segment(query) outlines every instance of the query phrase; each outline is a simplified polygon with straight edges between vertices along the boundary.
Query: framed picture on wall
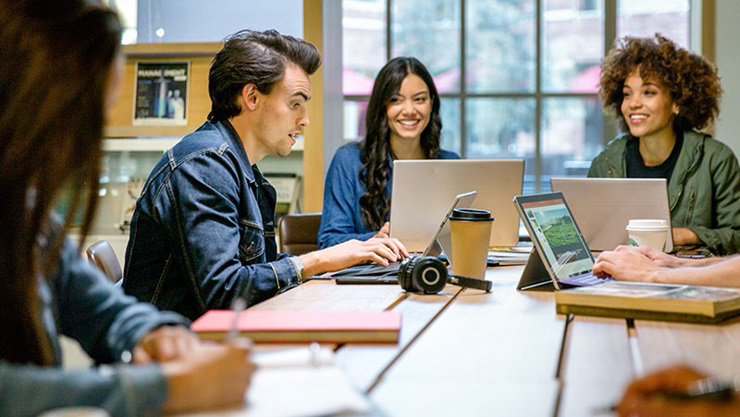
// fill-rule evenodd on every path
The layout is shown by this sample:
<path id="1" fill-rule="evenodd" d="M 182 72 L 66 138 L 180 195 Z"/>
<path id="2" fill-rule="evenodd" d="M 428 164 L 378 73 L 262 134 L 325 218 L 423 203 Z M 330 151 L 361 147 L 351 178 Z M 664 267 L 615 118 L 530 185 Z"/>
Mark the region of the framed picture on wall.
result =
<path id="1" fill-rule="evenodd" d="M 144 62 L 136 62 L 136 78 L 134 98 L 134 108 L 133 125 L 166 126 L 187 124 L 187 111 L 189 72 L 190 62 L 164 62 L 160 63 Z"/>

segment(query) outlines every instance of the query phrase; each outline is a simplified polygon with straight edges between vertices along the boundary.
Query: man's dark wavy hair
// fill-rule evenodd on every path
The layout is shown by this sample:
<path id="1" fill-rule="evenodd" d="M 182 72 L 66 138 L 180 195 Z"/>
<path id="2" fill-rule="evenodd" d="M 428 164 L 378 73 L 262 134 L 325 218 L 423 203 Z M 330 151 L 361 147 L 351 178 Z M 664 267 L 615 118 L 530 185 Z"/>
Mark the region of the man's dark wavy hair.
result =
<path id="1" fill-rule="evenodd" d="M 208 120 L 212 122 L 226 120 L 237 115 L 241 112 L 237 99 L 245 85 L 253 83 L 262 94 L 269 94 L 276 83 L 283 78 L 287 61 L 297 65 L 311 76 L 321 65 L 321 54 L 314 45 L 304 40 L 287 35 L 283 35 L 274 30 L 261 31 L 243 30 L 228 37 L 225 41 L 223 49 L 217 53 L 212 63 L 209 74 L 209 93 L 212 105 Z"/>
<path id="2" fill-rule="evenodd" d="M 363 167 L 360 173 L 360 180 L 365 184 L 367 192 L 359 199 L 364 223 L 374 229 L 379 229 L 384 223 L 390 209 L 390 203 L 385 191 L 390 175 L 388 160 L 389 156 L 395 160 L 390 144 L 390 130 L 387 115 L 387 104 L 399 92 L 401 84 L 407 75 L 414 74 L 420 77 L 425 83 L 429 91 L 432 102 L 432 109 L 429 122 L 421 135 L 421 146 L 426 158 L 437 158 L 440 148 L 440 138 L 442 123 L 439 115 L 440 99 L 432 77 L 423 64 L 415 57 L 397 57 L 389 61 L 380 71 L 375 81 L 369 102 L 366 117 L 367 134 L 361 144 L 361 159 Z"/>

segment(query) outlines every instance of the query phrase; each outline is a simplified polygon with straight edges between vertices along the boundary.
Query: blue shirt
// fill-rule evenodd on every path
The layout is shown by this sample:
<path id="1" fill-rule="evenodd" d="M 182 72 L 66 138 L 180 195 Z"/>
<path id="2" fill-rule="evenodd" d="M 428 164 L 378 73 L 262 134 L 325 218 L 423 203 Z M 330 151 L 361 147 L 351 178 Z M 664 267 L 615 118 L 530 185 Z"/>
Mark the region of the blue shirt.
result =
<path id="1" fill-rule="evenodd" d="M 366 192 L 365 184 L 360 179 L 360 172 L 363 168 L 363 164 L 360 158 L 360 143 L 350 143 L 339 148 L 333 158 L 328 171 L 325 183 L 323 210 L 318 239 L 320 248 L 326 248 L 352 239 L 365 240 L 372 238 L 377 232 L 364 223 L 360 206 L 360 199 Z M 391 157 L 388 157 L 389 180 L 386 189 L 386 195 L 390 199 L 391 194 L 393 170 Z M 440 149 L 437 159 L 461 159 L 457 153 Z"/>
<path id="2" fill-rule="evenodd" d="M 77 340 L 85 351 L 98 363 L 118 362 L 123 351 L 131 351 L 145 334 L 158 327 L 169 324 L 188 325 L 187 319 L 173 313 L 159 312 L 149 304 L 136 302 L 133 297 L 125 296 L 119 288 L 114 287 L 102 273 L 80 257 L 75 245 L 66 240 L 56 274 L 48 280 L 43 278 L 38 279 L 43 324 L 56 355 L 57 366 L 53 367 L 10 363 L 0 360 L 0 416 L 35 416 L 49 409 L 73 406 L 92 406 L 106 409 L 112 416 L 158 415 L 167 395 L 167 382 L 158 366 L 116 366 L 106 373 L 96 369 L 65 370 L 61 368 L 61 353 L 58 336 L 62 334 Z"/>
<path id="3" fill-rule="evenodd" d="M 234 298 L 244 295 L 250 305 L 270 297 L 298 280 L 298 270 L 290 258 L 277 254 L 274 219 L 276 192 L 256 167 L 251 165 L 239 137 L 229 122 L 206 123 L 183 139 L 165 154 L 155 166 L 144 187 L 133 214 L 127 251 L 123 285 L 126 292 L 163 309 L 175 311 L 193 320 L 211 309 L 229 309 Z"/>

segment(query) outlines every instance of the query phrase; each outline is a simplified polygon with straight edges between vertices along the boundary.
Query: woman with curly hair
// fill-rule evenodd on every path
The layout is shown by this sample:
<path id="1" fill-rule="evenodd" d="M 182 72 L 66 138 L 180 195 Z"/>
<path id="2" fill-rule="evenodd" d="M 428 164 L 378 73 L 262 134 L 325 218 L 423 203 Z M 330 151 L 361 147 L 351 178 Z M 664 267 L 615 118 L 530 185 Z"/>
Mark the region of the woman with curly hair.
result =
<path id="1" fill-rule="evenodd" d="M 364 141 L 345 145 L 338 149 L 332 161 L 326 178 L 324 202 L 319 238 L 320 247 L 327 247 L 352 239 L 365 240 L 375 237 L 388 237 L 390 229 L 389 217 L 393 159 L 460 159 L 458 154 L 440 148 L 441 119 L 439 115 L 440 99 L 431 76 L 422 63 L 413 57 L 398 57 L 389 61 L 380 71 L 376 78 L 369 102 L 366 118 L 367 132 Z"/>
<path id="2" fill-rule="evenodd" d="M 600 94 L 605 110 L 615 113 L 621 130 L 626 132 L 610 142 L 602 153 L 595 158 L 588 173 L 589 177 L 641 178 L 663 178 L 667 179 L 674 245 L 700 245 L 717 254 L 731 254 L 740 251 L 740 174 L 737 160 L 731 149 L 700 130 L 710 125 L 718 114 L 718 100 L 722 91 L 715 67 L 701 57 L 677 46 L 667 38 L 656 33 L 655 39 L 626 37 L 610 52 L 603 62 L 600 84 Z"/>

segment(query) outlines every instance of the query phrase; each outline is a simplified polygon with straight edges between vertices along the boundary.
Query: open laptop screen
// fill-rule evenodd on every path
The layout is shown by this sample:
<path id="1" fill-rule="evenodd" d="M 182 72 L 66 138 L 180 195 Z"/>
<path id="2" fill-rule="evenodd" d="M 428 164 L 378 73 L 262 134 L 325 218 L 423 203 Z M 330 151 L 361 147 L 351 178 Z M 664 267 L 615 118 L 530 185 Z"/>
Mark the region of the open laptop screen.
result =
<path id="1" fill-rule="evenodd" d="M 673 246 L 670 226 L 671 222 L 666 180 L 662 178 L 658 179 L 632 178 L 550 178 L 552 192 L 562 192 L 567 200 L 580 229 L 588 245 L 591 250 L 613 250 L 619 245 L 628 245 L 628 234 L 625 227 L 631 219 L 665 219 L 669 225 L 666 238 L 666 251 L 670 252 Z"/>
<path id="2" fill-rule="evenodd" d="M 456 207 L 469 207 L 475 199 L 477 194 L 474 190 L 456 196 L 447 210 L 441 218 L 440 223 L 434 231 L 430 240 L 421 255 L 438 257 L 443 249 L 449 260 L 451 257 L 451 248 L 450 229 L 448 219 Z M 397 275 L 402 261 L 393 262 L 386 266 L 375 264 L 362 264 L 350 267 L 330 275 L 337 278 L 337 284 L 360 283 L 371 283 L 370 277 L 377 278 L 378 283 L 392 283 L 382 278 Z"/>
<path id="3" fill-rule="evenodd" d="M 564 280 L 569 281 L 584 276 L 590 276 L 594 263 L 593 257 L 571 213 L 562 193 L 550 193 L 515 197 L 517 207 L 528 231 L 543 258 L 544 264 L 551 276 L 560 281 Z"/>
<path id="4" fill-rule="evenodd" d="M 511 202 L 514 197 L 521 194 L 524 170 L 524 160 L 395 160 L 393 166 L 393 177 L 390 216 L 390 236 L 400 240 L 410 252 L 421 252 L 429 241 L 432 233 L 439 223 L 440 218 L 456 195 L 473 190 L 477 191 L 475 202 L 470 207 L 489 210 L 495 219 L 492 226 L 489 246 L 517 246 L 519 237 L 519 218 Z"/>

